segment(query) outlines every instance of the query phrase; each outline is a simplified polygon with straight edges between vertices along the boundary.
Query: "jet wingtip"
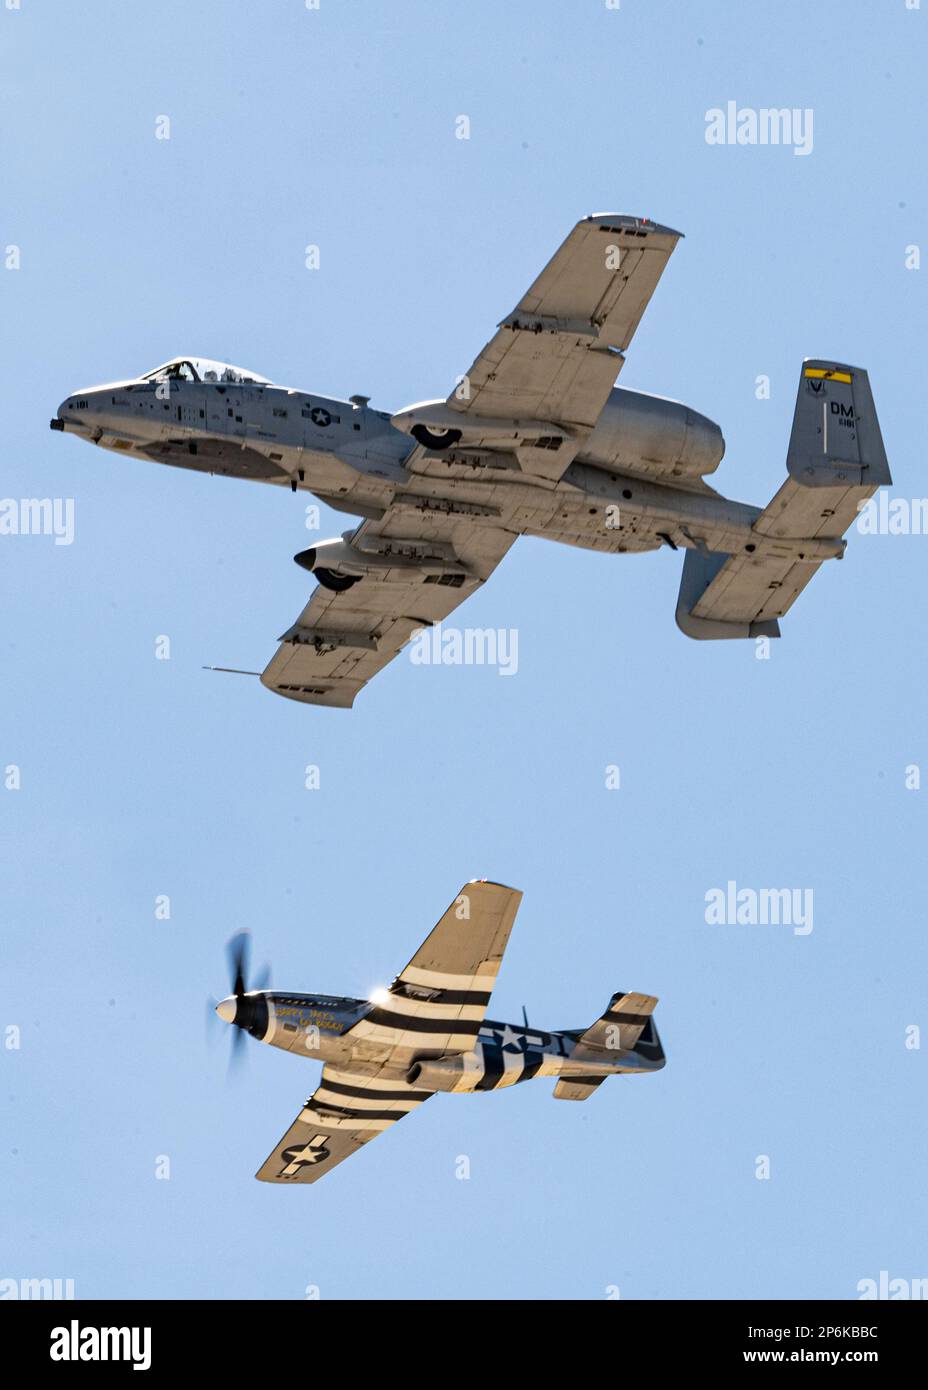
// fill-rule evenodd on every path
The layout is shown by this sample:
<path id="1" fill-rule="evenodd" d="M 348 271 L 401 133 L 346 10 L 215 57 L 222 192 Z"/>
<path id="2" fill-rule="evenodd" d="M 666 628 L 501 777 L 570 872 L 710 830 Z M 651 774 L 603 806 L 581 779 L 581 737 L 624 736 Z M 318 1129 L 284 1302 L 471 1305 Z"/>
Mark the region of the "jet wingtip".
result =
<path id="1" fill-rule="evenodd" d="M 480 886 L 499 890 L 505 893 L 516 895 L 521 899 L 523 895 L 523 891 L 512 886 L 496 881 L 484 878 L 470 880 L 466 887 Z"/>
<path id="2" fill-rule="evenodd" d="M 633 229 L 648 233 L 654 233 L 668 236 L 678 239 L 684 239 L 684 233 L 665 225 L 660 224 L 648 218 L 627 214 L 606 212 L 591 214 L 583 220 L 608 229 L 622 230 Z"/>

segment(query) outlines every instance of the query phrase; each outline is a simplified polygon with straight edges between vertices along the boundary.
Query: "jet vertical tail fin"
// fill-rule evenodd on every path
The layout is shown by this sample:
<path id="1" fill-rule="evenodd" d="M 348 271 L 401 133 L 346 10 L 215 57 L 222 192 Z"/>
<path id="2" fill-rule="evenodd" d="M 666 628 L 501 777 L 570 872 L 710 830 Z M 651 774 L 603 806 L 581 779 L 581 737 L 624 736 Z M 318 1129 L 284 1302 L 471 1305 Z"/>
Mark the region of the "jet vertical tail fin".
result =
<path id="1" fill-rule="evenodd" d="M 686 554 L 676 614 L 677 624 L 686 635 L 700 639 L 779 636 L 778 618 L 784 615 L 825 559 L 842 557 L 845 547 L 843 536 L 862 506 L 891 476 L 866 370 L 810 358 L 803 363 L 787 456 L 788 478 L 753 525 L 753 536 L 741 553 L 729 555 L 688 550 Z"/>
<path id="2" fill-rule="evenodd" d="M 803 365 L 787 455 L 788 478 L 753 527 L 760 534 L 779 539 L 839 539 L 851 525 L 862 505 L 879 487 L 892 482 L 867 370 L 808 358 Z"/>

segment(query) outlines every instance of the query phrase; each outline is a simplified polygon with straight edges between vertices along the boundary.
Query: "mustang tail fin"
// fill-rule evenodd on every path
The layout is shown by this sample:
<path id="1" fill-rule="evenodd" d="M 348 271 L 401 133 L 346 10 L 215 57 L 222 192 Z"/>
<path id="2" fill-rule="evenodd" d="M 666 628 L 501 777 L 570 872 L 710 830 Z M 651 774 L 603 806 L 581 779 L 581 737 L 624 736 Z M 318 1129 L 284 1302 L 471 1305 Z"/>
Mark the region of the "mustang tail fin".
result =
<path id="1" fill-rule="evenodd" d="M 787 458 L 788 478 L 753 525 L 751 539 L 740 554 L 719 554 L 690 550 L 686 553 L 676 615 L 679 628 L 696 639 L 779 637 L 778 618 L 785 614 L 824 560 L 842 557 L 846 545 L 842 537 L 867 499 L 892 481 L 866 370 L 810 358 L 803 363 Z"/>

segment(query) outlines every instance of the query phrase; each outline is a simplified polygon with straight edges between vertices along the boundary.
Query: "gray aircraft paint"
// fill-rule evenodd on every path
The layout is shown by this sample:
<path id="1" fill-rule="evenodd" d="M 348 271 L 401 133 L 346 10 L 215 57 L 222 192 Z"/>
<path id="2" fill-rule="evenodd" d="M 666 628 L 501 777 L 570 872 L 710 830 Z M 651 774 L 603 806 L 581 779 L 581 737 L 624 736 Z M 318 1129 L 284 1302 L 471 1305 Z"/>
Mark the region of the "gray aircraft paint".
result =
<path id="1" fill-rule="evenodd" d="M 787 458 L 788 478 L 765 510 L 721 497 L 705 481 L 724 457 L 720 427 L 684 404 L 614 386 L 625 351 L 680 234 L 644 220 L 609 213 L 580 221 L 446 401 L 422 402 L 388 416 L 357 395 L 346 401 L 282 387 L 239 369 L 179 358 L 144 377 L 74 393 L 63 402 L 51 426 L 111 450 L 184 468 L 306 490 L 333 508 L 364 519 L 355 529 L 294 557 L 317 577 L 318 586 L 260 678 L 267 688 L 294 700 L 349 708 L 360 689 L 420 630 L 441 621 L 484 582 L 520 534 L 608 553 L 634 553 L 666 546 L 686 552 L 675 619 L 683 632 L 697 638 L 778 637 L 779 621 L 823 561 L 844 555 L 844 533 L 875 489 L 891 481 L 867 373 L 859 368 L 810 358 L 803 364 Z"/>

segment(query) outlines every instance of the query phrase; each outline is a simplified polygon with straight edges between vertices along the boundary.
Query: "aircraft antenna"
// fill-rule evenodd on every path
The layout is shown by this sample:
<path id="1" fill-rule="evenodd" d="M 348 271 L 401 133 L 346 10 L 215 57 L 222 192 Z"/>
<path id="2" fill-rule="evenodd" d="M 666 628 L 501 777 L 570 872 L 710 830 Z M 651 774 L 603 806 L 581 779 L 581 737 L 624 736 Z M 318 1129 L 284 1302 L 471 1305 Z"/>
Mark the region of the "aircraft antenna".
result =
<path id="1" fill-rule="evenodd" d="M 260 672 L 243 670 L 239 668 L 227 668 L 219 666 L 210 666 L 203 666 L 201 669 L 226 673 L 241 674 L 252 676 L 261 676 Z"/>

